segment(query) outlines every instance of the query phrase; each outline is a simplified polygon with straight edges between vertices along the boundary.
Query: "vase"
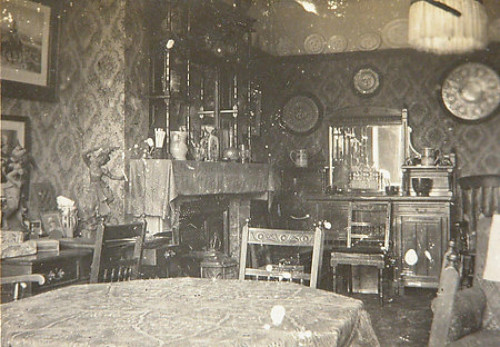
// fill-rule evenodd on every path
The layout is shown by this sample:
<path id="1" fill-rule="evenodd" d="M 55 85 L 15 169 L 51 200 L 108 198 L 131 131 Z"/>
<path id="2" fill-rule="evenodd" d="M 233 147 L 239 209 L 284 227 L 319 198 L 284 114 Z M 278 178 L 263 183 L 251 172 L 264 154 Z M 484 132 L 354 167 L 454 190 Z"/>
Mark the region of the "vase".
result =
<path id="1" fill-rule="evenodd" d="M 186 143 L 187 138 L 188 134 L 187 131 L 170 131 L 170 153 L 174 159 L 179 160 L 186 160 L 186 156 L 188 151 L 188 147 Z"/>

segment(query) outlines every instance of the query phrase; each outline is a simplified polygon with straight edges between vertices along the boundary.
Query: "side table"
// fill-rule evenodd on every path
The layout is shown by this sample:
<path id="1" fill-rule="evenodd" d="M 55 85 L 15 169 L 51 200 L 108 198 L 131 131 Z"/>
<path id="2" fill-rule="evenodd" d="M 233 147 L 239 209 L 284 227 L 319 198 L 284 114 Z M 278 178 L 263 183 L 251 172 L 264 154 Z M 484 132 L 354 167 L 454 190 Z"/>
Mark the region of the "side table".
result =
<path id="1" fill-rule="evenodd" d="M 39 251 L 37 254 L 4 259 L 1 262 L 1 276 L 4 277 L 38 273 L 45 277 L 45 282 L 43 285 L 33 284 L 28 286 L 25 291 L 26 296 L 41 293 L 52 289 L 77 283 L 83 283 L 88 280 L 90 273 L 90 267 L 92 260 L 92 249 L 66 249 L 58 251 Z"/>

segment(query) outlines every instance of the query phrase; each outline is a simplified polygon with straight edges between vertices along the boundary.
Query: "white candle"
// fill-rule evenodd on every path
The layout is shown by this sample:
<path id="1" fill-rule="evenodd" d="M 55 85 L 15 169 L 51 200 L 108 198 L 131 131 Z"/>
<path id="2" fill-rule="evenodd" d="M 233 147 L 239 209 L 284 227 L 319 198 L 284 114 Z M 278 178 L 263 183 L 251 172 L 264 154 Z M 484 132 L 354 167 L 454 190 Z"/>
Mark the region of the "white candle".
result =
<path id="1" fill-rule="evenodd" d="M 333 129 L 330 125 L 329 128 L 329 186 L 332 187 L 333 187 L 333 141 Z"/>

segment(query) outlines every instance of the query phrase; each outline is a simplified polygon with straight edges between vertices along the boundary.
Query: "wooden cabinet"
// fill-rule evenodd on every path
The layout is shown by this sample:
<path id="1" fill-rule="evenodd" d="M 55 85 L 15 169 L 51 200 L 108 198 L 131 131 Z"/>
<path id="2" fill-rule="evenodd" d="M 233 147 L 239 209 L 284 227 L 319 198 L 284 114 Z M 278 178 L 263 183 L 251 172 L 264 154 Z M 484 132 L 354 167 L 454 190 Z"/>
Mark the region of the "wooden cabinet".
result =
<path id="1" fill-rule="evenodd" d="M 250 34 L 252 29 L 253 19 L 246 16 L 240 8 L 240 1 L 235 1 L 233 5 L 221 0 L 196 1 L 167 0 L 157 3 L 150 25 L 152 29 L 151 52 L 150 101 L 150 128 L 164 128 L 167 134 L 166 139 L 167 152 L 170 131 L 187 129 L 189 136 L 188 145 L 199 145 L 203 135 L 211 132 L 217 135 L 219 143 L 219 151 L 244 143 L 250 145 L 252 114 L 250 105 L 255 95 L 248 69 L 250 54 Z"/>
<path id="2" fill-rule="evenodd" d="M 349 204 L 353 202 L 371 205 L 376 202 L 389 202 L 392 206 L 390 238 L 390 252 L 395 262 L 394 281 L 402 293 L 405 287 L 417 287 L 434 288 L 438 287 L 441 265 L 450 235 L 452 197 L 390 197 L 386 196 L 372 197 L 326 196 L 322 195 L 318 197 L 310 196 L 304 199 L 303 210 L 311 215 L 310 221 L 324 220 L 331 223 L 332 227 L 326 234 L 327 244 L 334 246 L 345 245 L 346 234 L 349 224 Z"/>
<path id="3" fill-rule="evenodd" d="M 438 288 L 442 260 L 449 239 L 451 202 L 447 200 L 441 201 L 419 201 L 397 202 L 394 206 L 394 229 L 395 253 L 398 259 L 400 283 L 400 290 L 403 290 L 405 286 L 434 288 Z"/>

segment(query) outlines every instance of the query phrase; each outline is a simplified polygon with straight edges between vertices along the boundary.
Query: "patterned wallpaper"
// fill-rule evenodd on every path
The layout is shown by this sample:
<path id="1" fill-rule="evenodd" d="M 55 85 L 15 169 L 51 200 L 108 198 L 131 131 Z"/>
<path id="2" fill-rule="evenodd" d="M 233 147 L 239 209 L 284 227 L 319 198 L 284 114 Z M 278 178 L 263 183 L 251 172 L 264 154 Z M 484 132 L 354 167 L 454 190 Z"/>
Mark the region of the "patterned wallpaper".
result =
<path id="1" fill-rule="evenodd" d="M 291 149 L 308 148 L 312 159 L 325 163 L 328 151 L 326 126 L 321 126 L 313 133 L 307 136 L 293 136 L 280 127 L 278 121 L 280 108 L 288 95 L 305 91 L 314 93 L 321 101 L 325 110 L 325 117 L 339 109 L 350 106 L 377 106 L 395 108 L 402 108 L 406 106 L 409 110 L 409 124 L 413 128 L 412 141 L 417 150 L 427 147 L 439 148 L 444 152 L 449 152 L 452 148 L 456 149 L 461 175 L 492 173 L 500 173 L 500 110 L 483 122 L 473 124 L 461 122 L 447 113 L 440 101 L 440 89 L 442 80 L 450 69 L 466 61 L 481 61 L 500 73 L 500 44 L 494 44 L 486 51 L 476 53 L 466 56 L 438 56 L 405 49 L 317 56 L 282 58 L 279 63 L 260 68 L 261 83 L 264 89 L 263 112 L 263 135 L 259 140 L 254 142 L 254 151 L 264 161 L 268 155 L 281 166 L 292 165 L 287 155 Z M 355 93 L 352 84 L 352 78 L 359 67 L 370 66 L 379 72 L 381 79 L 381 86 L 378 93 L 370 97 L 362 97 Z"/>
<path id="2" fill-rule="evenodd" d="M 146 93 L 148 64 L 146 59 L 147 45 L 146 34 L 143 24 L 145 20 L 144 1 L 119 0 L 65 1 L 61 15 L 61 36 L 59 54 L 59 102 L 52 103 L 2 98 L 2 114 L 28 116 L 31 122 L 32 153 L 38 167 L 32 174 L 32 182 L 48 181 L 54 185 L 57 195 L 63 195 L 78 201 L 81 216 L 85 217 L 87 211 L 89 180 L 88 169 L 82 159 L 82 153 L 91 148 L 102 146 L 118 146 L 123 149 L 148 130 L 148 105 L 140 97 Z M 124 182 L 112 181 L 110 186 L 118 198 L 112 208 L 116 217 L 122 213 Z M 108 166 L 113 172 L 120 173 L 124 164 L 121 154 L 117 152 Z"/>

